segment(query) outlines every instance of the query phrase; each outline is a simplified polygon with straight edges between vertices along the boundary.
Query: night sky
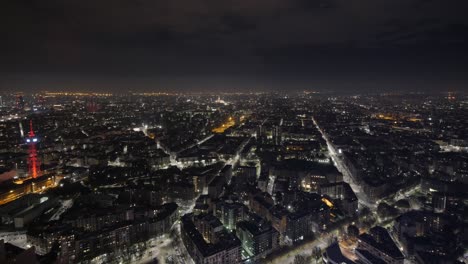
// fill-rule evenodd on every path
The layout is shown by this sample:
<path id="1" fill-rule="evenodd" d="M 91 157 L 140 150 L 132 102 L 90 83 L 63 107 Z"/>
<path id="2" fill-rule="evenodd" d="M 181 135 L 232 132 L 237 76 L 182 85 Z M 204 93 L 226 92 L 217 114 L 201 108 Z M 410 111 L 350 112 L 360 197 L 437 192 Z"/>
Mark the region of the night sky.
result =
<path id="1" fill-rule="evenodd" d="M 125 92 L 129 90 L 138 91 L 222 91 L 311 90 L 349 92 L 374 91 L 468 91 L 468 1 L 463 0 L 225 0 L 32 0 L 3 0 L 0 4 L 0 89 L 4 91 L 68 90 Z"/>

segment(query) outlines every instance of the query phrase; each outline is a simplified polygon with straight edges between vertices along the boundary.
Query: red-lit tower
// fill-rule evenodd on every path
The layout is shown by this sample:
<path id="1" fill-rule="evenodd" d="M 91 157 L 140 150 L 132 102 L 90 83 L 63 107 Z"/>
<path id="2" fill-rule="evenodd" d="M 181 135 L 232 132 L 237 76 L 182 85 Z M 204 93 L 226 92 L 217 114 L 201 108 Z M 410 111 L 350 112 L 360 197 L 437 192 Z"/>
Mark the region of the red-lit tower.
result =
<path id="1" fill-rule="evenodd" d="M 26 143 L 28 144 L 29 148 L 28 152 L 29 156 L 28 159 L 29 173 L 30 177 L 37 178 L 40 172 L 40 161 L 38 160 L 37 153 L 36 145 L 38 141 L 38 139 L 35 134 L 33 129 L 32 120 L 30 120 L 30 130 L 26 139 Z"/>

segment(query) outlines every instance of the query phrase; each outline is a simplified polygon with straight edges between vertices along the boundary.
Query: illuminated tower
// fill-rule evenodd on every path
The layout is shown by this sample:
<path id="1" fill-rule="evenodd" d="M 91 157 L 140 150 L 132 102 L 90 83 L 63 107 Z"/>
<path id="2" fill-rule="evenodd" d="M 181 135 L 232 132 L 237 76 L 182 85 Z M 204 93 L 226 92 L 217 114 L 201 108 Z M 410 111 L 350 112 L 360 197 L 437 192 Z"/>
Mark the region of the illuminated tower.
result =
<path id="1" fill-rule="evenodd" d="M 37 152 L 36 145 L 38 141 L 38 140 L 33 130 L 32 120 L 30 120 L 30 130 L 26 139 L 26 143 L 27 143 L 29 147 L 28 154 L 28 159 L 29 173 L 30 177 L 36 178 L 40 172 L 40 163 L 37 156 Z"/>

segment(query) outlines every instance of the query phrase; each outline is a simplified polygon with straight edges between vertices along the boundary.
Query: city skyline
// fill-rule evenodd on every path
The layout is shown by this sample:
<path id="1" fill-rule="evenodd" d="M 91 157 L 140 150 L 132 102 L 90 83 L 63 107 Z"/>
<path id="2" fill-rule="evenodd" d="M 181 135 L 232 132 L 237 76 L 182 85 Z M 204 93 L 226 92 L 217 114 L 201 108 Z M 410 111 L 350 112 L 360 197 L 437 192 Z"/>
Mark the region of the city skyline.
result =
<path id="1" fill-rule="evenodd" d="M 48 0 L 11 0 L 0 2 L 0 216 L 0 264 L 417 264 L 468 264 L 468 0 Z"/>
<path id="2" fill-rule="evenodd" d="M 466 216 L 468 173 L 468 96 L 460 93 L 376 94 L 342 96 L 312 92 L 290 93 L 225 93 L 221 95 L 168 93 L 128 93 L 124 94 L 69 92 L 1 94 L 0 110 L 0 263 L 101 263 L 234 264 L 261 263 L 280 264 L 333 263 L 361 264 L 366 263 L 462 263 L 467 261 Z"/>

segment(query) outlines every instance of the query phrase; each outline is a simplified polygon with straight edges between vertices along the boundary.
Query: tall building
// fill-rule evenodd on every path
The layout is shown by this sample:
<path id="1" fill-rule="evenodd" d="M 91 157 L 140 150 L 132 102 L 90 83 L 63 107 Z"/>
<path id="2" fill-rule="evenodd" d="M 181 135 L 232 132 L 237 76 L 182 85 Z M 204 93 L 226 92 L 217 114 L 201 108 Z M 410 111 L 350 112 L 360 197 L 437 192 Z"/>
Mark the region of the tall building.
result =
<path id="1" fill-rule="evenodd" d="M 25 105 L 24 99 L 22 95 L 20 94 L 19 93 L 16 97 L 16 108 L 22 110 L 24 109 Z"/>
<path id="2" fill-rule="evenodd" d="M 282 141 L 281 127 L 279 126 L 275 126 L 273 127 L 272 136 L 274 145 L 281 145 Z"/>
<path id="3" fill-rule="evenodd" d="M 243 250 L 244 250 L 244 255 L 255 261 L 269 254 L 277 248 L 279 244 L 279 233 L 268 223 L 256 223 L 252 221 L 242 221 L 237 224 L 236 231 L 237 235 L 241 241 Z"/>
<path id="4" fill-rule="evenodd" d="M 220 220 L 223 224 L 228 230 L 232 230 L 236 228 L 236 224 L 240 221 L 244 220 L 248 211 L 247 207 L 243 204 L 238 202 L 226 201 L 222 201 L 217 203 L 216 202 L 215 210 L 215 214 Z"/>
<path id="5" fill-rule="evenodd" d="M 38 98 L 37 102 L 39 107 L 42 109 L 46 108 L 45 107 L 45 98 L 41 95 L 39 95 Z"/>
<path id="6" fill-rule="evenodd" d="M 207 230 L 200 230 L 200 223 L 197 228 L 196 222 L 199 222 L 200 216 L 197 216 L 198 219 L 194 222 L 193 215 L 189 214 L 182 217 L 181 222 L 181 238 L 188 252 L 196 264 L 232 264 L 241 263 L 241 244 L 238 238 L 234 235 L 226 230 L 221 228 L 219 229 L 213 230 L 211 236 L 216 239 L 211 242 L 206 240 L 202 233 Z"/>
<path id="7" fill-rule="evenodd" d="M 433 203 L 434 212 L 439 213 L 440 213 L 444 212 L 447 208 L 447 197 L 444 193 L 436 192 L 435 192 L 432 197 L 432 205 Z"/>

